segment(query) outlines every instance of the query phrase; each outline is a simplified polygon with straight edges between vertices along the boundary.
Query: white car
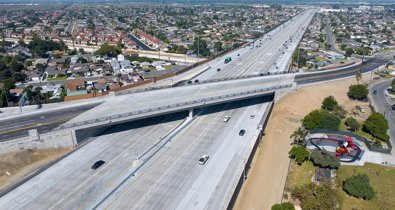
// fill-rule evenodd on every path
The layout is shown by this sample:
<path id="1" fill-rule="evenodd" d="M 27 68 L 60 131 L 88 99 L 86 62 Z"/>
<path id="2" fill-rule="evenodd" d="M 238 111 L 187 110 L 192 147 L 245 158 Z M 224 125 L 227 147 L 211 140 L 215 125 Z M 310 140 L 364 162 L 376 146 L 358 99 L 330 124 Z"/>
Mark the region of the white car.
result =
<path id="1" fill-rule="evenodd" d="M 223 119 L 223 122 L 228 122 L 230 118 L 229 116 L 225 116 Z"/>
<path id="2" fill-rule="evenodd" d="M 205 155 L 202 156 L 199 160 L 199 164 L 204 165 L 207 161 L 209 158 L 209 156 L 205 154 Z"/>

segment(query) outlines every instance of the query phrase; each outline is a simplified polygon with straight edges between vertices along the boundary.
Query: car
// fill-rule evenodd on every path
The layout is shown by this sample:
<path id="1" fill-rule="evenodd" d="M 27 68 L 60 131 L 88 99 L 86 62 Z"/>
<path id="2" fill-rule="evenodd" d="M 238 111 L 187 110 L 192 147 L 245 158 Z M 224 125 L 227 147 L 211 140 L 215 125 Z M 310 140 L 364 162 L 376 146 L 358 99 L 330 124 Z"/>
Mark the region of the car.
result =
<path id="1" fill-rule="evenodd" d="M 218 73 L 221 69 L 219 68 L 217 68 Z"/>
<path id="2" fill-rule="evenodd" d="M 193 83 L 199 83 L 199 80 L 197 79 L 193 81 L 195 82 Z"/>
<path id="3" fill-rule="evenodd" d="M 190 80 L 186 83 L 188 84 L 192 84 L 192 81 Z"/>
<path id="4" fill-rule="evenodd" d="M 392 110 L 395 110 L 395 105 L 394 103 L 391 107 Z"/>
<path id="5" fill-rule="evenodd" d="M 240 56 L 240 54 L 237 54 L 237 56 Z"/>
<path id="6" fill-rule="evenodd" d="M 228 122 L 230 118 L 230 116 L 226 116 L 223 118 L 223 122 Z"/>
<path id="7" fill-rule="evenodd" d="M 209 158 L 209 156 L 205 154 L 206 155 L 204 155 L 200 158 L 198 163 L 202 165 L 204 165 L 207 161 Z"/>
<path id="8" fill-rule="evenodd" d="M 374 90 L 373 93 L 375 96 L 377 94 L 377 90 Z"/>
<path id="9" fill-rule="evenodd" d="M 92 165 L 91 169 L 95 170 L 102 166 L 105 162 L 106 161 L 100 160 L 96 162 Z"/>
<path id="10" fill-rule="evenodd" d="M 239 136 L 244 136 L 245 132 L 244 128 L 243 130 L 242 128 L 239 132 Z"/>
<path id="11" fill-rule="evenodd" d="M 255 115 L 250 115 L 250 119 L 254 119 L 255 117 Z"/>

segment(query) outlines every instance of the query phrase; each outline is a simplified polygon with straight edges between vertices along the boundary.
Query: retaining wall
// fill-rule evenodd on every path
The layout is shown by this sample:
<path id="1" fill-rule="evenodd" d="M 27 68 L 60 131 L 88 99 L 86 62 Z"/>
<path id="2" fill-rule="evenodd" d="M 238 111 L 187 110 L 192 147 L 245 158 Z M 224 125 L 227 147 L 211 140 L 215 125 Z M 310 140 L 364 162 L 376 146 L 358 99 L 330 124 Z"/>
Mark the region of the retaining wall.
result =
<path id="1" fill-rule="evenodd" d="M 74 131 L 66 130 L 41 134 L 41 135 L 37 133 L 37 130 L 31 130 L 28 137 L 24 137 L 7 141 L 0 142 L 0 154 L 19 151 L 29 149 L 33 149 L 33 150 L 37 149 L 52 148 L 65 148 L 76 147 L 77 145 L 75 133 Z"/>

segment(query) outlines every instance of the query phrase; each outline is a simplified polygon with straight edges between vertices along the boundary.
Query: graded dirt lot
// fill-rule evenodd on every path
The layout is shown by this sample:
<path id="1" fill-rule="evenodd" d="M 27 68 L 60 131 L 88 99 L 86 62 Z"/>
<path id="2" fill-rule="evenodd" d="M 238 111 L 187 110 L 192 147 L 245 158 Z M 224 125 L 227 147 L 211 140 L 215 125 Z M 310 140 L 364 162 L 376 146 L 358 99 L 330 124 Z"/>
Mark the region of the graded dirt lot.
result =
<path id="1" fill-rule="evenodd" d="M 70 151 L 70 149 L 44 149 L 40 150 L 29 150 L 23 151 L 4 154 L 0 155 L 0 190 L 3 190 L 7 187 L 22 179 L 35 171 L 47 163 L 61 156 Z"/>
<path id="2" fill-rule="evenodd" d="M 278 101 L 276 103 L 267 127 L 265 131 L 266 135 L 263 137 L 263 141 L 256 154 L 246 182 L 243 186 L 235 205 L 235 209 L 242 210 L 269 210 L 273 204 L 280 203 L 288 171 L 289 162 L 288 152 L 291 148 L 291 141 L 290 136 L 295 129 L 301 125 L 301 119 L 312 110 L 320 108 L 322 102 L 324 98 L 330 95 L 334 96 L 339 103 L 344 106 L 348 113 L 357 105 L 362 106 L 366 109 L 366 113 L 360 113 L 359 119 L 366 119 L 370 113 L 367 102 L 352 101 L 347 97 L 348 87 L 352 84 L 357 84 L 355 77 L 346 79 L 310 86 L 299 88 L 297 90 L 286 95 Z M 371 74 L 364 74 L 361 82 L 368 82 Z"/>

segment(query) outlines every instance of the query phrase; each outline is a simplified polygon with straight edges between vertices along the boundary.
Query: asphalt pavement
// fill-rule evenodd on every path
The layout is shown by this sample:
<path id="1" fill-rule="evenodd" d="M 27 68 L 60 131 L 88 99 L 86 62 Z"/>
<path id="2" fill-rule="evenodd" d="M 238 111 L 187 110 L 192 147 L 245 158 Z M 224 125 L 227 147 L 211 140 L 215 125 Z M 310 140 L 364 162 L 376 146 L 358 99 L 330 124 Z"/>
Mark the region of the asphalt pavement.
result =
<path id="1" fill-rule="evenodd" d="M 392 79 L 385 79 L 387 80 L 377 81 L 372 84 L 371 83 L 369 96 L 372 101 L 377 112 L 383 114 L 388 121 L 389 125 L 389 129 L 388 133 L 390 136 L 392 145 L 395 146 L 395 110 L 392 110 L 391 107 L 392 104 L 395 104 L 395 100 L 391 100 L 386 96 L 385 91 L 387 88 L 391 87 L 391 83 Z M 377 93 L 373 95 L 373 93 L 376 89 Z"/>

